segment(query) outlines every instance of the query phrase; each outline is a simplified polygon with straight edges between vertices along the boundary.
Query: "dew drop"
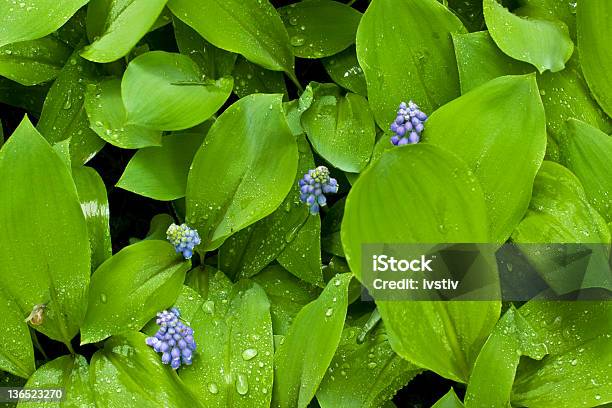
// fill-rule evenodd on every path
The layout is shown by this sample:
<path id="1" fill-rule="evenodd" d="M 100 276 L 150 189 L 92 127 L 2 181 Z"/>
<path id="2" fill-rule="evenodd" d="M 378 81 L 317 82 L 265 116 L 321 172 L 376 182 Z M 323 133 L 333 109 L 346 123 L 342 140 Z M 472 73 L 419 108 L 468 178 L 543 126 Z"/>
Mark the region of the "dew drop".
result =
<path id="1" fill-rule="evenodd" d="M 256 349 L 252 348 L 247 348 L 249 349 L 245 349 L 242 353 L 242 356 L 243 360 L 247 361 L 253 359 L 258 353 L 258 351 Z"/>
<path id="2" fill-rule="evenodd" d="M 208 387 L 209 392 L 212 394 L 217 394 L 218 392 L 218 386 L 214 383 L 210 383 Z"/>
<path id="3" fill-rule="evenodd" d="M 290 38 L 290 42 L 292 46 L 296 46 L 297 47 L 304 45 L 305 41 L 305 40 L 303 37 L 299 36 L 293 36 Z"/>
<path id="4" fill-rule="evenodd" d="M 102 303 L 106 303 L 107 302 L 107 298 L 106 294 L 102 293 L 100 296 L 100 299 Z"/>
<path id="5" fill-rule="evenodd" d="M 235 386 L 236 386 L 236 391 L 241 395 L 246 395 L 248 392 L 249 386 L 247 378 L 244 374 L 238 374 Z"/>
<path id="6" fill-rule="evenodd" d="M 328 308 L 325 314 L 328 317 L 332 316 L 333 313 L 333 309 L 332 308 Z"/>

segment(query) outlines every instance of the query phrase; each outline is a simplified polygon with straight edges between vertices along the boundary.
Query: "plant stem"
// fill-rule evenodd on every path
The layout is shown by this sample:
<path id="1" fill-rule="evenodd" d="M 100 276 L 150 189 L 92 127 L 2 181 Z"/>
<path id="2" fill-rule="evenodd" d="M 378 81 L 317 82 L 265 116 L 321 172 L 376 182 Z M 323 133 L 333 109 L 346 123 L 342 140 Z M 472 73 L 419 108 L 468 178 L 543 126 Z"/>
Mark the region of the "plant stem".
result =
<path id="1" fill-rule="evenodd" d="M 43 356 L 46 359 L 44 360 L 48 360 L 48 357 L 45 352 L 37 338 L 36 331 L 31 328 L 30 327 L 31 336 L 34 345 Z"/>
<path id="2" fill-rule="evenodd" d="M 381 316 L 377 308 L 375 308 L 370 317 L 364 326 L 363 325 L 362 331 L 357 338 L 357 343 L 362 344 L 365 340 L 365 339 L 368 334 L 378 323 L 381 319 Z"/>

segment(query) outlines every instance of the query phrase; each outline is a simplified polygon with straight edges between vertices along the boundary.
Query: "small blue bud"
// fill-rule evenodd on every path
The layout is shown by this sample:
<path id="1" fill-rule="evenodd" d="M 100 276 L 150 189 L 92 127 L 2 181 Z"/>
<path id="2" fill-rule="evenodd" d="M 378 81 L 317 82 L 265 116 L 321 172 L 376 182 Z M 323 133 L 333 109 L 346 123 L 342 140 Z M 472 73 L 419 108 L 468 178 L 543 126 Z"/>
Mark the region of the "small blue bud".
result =
<path id="1" fill-rule="evenodd" d="M 321 206 L 325 206 L 327 202 L 326 198 L 323 194 L 333 193 L 337 193 L 338 189 L 338 184 L 336 179 L 330 177 L 329 170 L 324 166 L 320 166 L 315 169 L 310 170 L 299 182 L 300 190 L 301 191 L 300 198 L 302 202 L 306 203 L 309 208 L 310 213 L 314 215 L 318 214 Z"/>
<path id="2" fill-rule="evenodd" d="M 188 365 L 192 363 L 192 354 L 196 349 L 196 344 L 193 337 L 193 329 L 179 320 L 180 314 L 177 308 L 173 308 L 168 311 L 165 310 L 157 314 L 156 322 L 160 327 L 157 333 L 152 337 L 146 338 L 145 343 L 152 348 L 158 353 L 162 353 L 161 359 L 163 364 L 170 364 L 173 369 L 178 369 L 182 363 Z M 188 353 L 183 352 L 188 349 Z"/>
<path id="3" fill-rule="evenodd" d="M 401 102 L 398 109 L 396 118 L 390 126 L 390 130 L 395 134 L 390 138 L 390 142 L 394 145 L 399 146 L 409 144 L 417 143 L 420 141 L 421 135 L 424 129 L 424 122 L 429 118 L 426 114 L 420 110 L 418 106 L 413 101 L 409 101 L 408 104 Z"/>
<path id="4" fill-rule="evenodd" d="M 173 223 L 167 230 L 167 240 L 174 246 L 177 253 L 181 253 L 185 259 L 189 259 L 192 257 L 194 248 L 202 242 L 196 230 L 189 227 L 185 224 L 177 225 Z"/>

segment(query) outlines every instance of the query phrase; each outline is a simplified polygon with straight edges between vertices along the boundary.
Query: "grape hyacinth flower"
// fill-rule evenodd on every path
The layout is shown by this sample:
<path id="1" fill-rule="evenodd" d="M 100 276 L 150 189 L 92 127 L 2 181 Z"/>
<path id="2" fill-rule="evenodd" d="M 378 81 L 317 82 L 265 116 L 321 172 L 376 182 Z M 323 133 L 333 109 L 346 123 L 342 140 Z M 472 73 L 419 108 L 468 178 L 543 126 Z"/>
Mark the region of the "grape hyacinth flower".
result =
<path id="1" fill-rule="evenodd" d="M 167 240 L 174 246 L 177 253 L 182 253 L 185 259 L 189 259 L 193 256 L 193 248 L 202 242 L 196 230 L 189 227 L 185 224 L 177 225 L 173 223 L 167 230 Z"/>
<path id="2" fill-rule="evenodd" d="M 155 336 L 146 338 L 146 344 L 151 347 L 158 353 L 162 353 L 161 359 L 163 364 L 170 364 L 173 369 L 178 369 L 181 364 L 191 365 L 192 361 L 193 353 L 196 349 L 196 344 L 193 337 L 193 329 L 180 321 L 180 314 L 177 308 L 171 308 L 170 311 L 165 310 L 157 314 L 156 322 L 160 327 Z"/>
<path id="3" fill-rule="evenodd" d="M 318 214 L 320 207 L 326 205 L 326 198 L 324 194 L 333 193 L 337 193 L 339 187 L 336 179 L 330 177 L 329 170 L 324 166 L 320 166 L 315 169 L 310 170 L 299 180 L 300 192 L 300 200 L 308 205 L 310 209 L 310 213 L 314 215 Z"/>
<path id="4" fill-rule="evenodd" d="M 401 102 L 398 109 L 397 116 L 393 123 L 390 125 L 390 129 L 396 134 L 390 138 L 392 144 L 398 146 L 398 145 L 413 144 L 420 142 L 421 133 L 424 128 L 424 123 L 428 117 L 425 113 L 421 111 L 417 105 L 410 100 L 409 103 Z"/>

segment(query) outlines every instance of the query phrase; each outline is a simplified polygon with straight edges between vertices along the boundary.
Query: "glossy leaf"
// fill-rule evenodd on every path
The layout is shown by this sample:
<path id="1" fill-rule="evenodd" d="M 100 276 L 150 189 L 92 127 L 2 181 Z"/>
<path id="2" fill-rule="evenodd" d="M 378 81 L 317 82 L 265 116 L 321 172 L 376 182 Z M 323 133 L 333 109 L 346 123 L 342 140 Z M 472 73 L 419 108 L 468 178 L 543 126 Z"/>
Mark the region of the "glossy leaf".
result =
<path id="1" fill-rule="evenodd" d="M 321 228 L 322 242 L 321 242 L 323 250 L 327 252 L 340 257 L 344 257 L 344 252 L 341 239 L 341 225 L 344 212 L 345 200 L 343 199 L 334 204 L 330 209 L 323 222 Z"/>
<path id="2" fill-rule="evenodd" d="M 320 218 L 316 216 L 308 216 L 304 225 L 299 229 L 289 245 L 287 245 L 277 258 L 278 262 L 295 276 L 313 285 L 322 286 L 323 282 L 322 277 L 320 228 Z M 292 230 L 290 234 L 296 233 Z"/>
<path id="3" fill-rule="evenodd" d="M 374 120 L 366 99 L 360 95 L 349 93 L 342 97 L 339 87 L 332 84 L 323 84 L 311 83 L 314 95 L 314 100 L 310 108 L 303 113 L 301 119 L 302 126 L 314 148 L 318 153 L 335 167 L 344 171 L 358 173 L 366 166 L 370 159 L 374 144 L 376 133 Z"/>
<path id="4" fill-rule="evenodd" d="M 377 123 L 383 129 L 387 129 L 394 118 L 400 101 L 414 100 L 427 114 L 459 95 L 459 81 L 450 33 L 466 32 L 459 19 L 446 8 L 435 0 L 398 0 L 374 0 L 370 4 L 360 23 L 357 35 L 357 56 L 366 78 L 369 101 Z"/>
<path id="5" fill-rule="evenodd" d="M 0 283 L 6 297 L 14 299 L 15 305 L 23 313 L 29 313 L 35 305 L 46 304 L 43 323 L 35 328 L 50 338 L 68 343 L 77 332 L 85 313 L 90 270 L 90 252 L 86 222 L 81 209 L 69 168 L 35 129 L 25 117 L 21 124 L 4 145 L 0 153 L 0 195 L 3 199 L 0 205 L 0 221 L 4 236 L 11 238 L 0 246 L 0 264 L 3 270 L 0 276 Z"/>
<path id="6" fill-rule="evenodd" d="M 329 0 L 308 0 L 297 3 L 293 3 L 278 10 L 288 32 L 294 55 L 303 58 L 320 58 L 338 53 L 354 43 L 356 33 L 361 17 L 361 13 L 354 9 L 340 2 Z"/>
<path id="7" fill-rule="evenodd" d="M 431 407 L 433 408 L 463 408 L 464 406 L 457 396 L 452 387 L 447 394 L 446 394 Z"/>
<path id="8" fill-rule="evenodd" d="M 492 37 L 501 50 L 512 58 L 529 63 L 536 67 L 541 73 L 547 70 L 554 72 L 560 71 L 565 67 L 565 63 L 572 55 L 574 48 L 567 26 L 562 21 L 552 20 L 547 16 L 540 16 L 541 12 L 533 8 L 526 8 L 522 10 L 525 14 L 524 16 L 513 14 L 496 0 L 484 0 L 483 4 L 485 20 Z"/>
<path id="9" fill-rule="evenodd" d="M 0 338 L 0 370 L 9 372 L 17 376 L 28 379 L 35 370 L 34 353 L 30 336 L 30 331 L 19 306 L 17 302 L 11 300 L 3 290 L 0 290 L 0 312 L 3 317 L 5 325 L 5 335 Z"/>
<path id="10" fill-rule="evenodd" d="M 122 0 L 118 1 L 106 0 L 92 0 L 88 6 L 88 26 L 95 25 L 95 30 L 90 29 L 88 33 L 96 39 L 81 52 L 82 56 L 88 60 L 103 63 L 111 62 L 127 55 L 130 51 L 149 30 L 163 10 L 167 0 Z"/>
<path id="11" fill-rule="evenodd" d="M 54 36 L 49 36 L 39 39 L 11 44 L 0 48 L 0 75 L 6 77 L 23 85 L 30 86 L 45 82 L 54 79 L 58 74 L 66 62 L 72 51 L 69 47 Z"/>
<path id="12" fill-rule="evenodd" d="M 146 240 L 124 248 L 100 266 L 92 276 L 91 281 L 87 314 L 81 329 L 81 343 L 85 344 L 100 341 L 111 335 L 123 333 L 129 330 L 138 330 L 159 311 L 172 305 L 177 298 L 190 263 L 175 253 L 174 248 L 166 241 Z"/>
<path id="13" fill-rule="evenodd" d="M 127 113 L 128 121 L 151 129 L 170 130 L 180 130 L 195 126 L 210 118 L 224 103 L 230 95 L 233 84 L 232 79 L 226 77 L 216 80 L 203 80 L 203 74 L 198 65 L 188 57 L 184 55 L 159 51 L 153 51 L 141 55 L 130 62 L 124 74 L 121 85 L 121 94 Z M 143 93 L 147 93 L 147 98 L 142 98 Z"/>
<path id="14" fill-rule="evenodd" d="M 296 407 L 303 408 L 307 406 L 314 396 L 320 384 L 340 342 L 342 331 L 347 309 L 347 289 L 353 274 L 341 274 L 332 279 L 318 298 L 304 307 L 295 318 L 283 342 L 277 350 L 274 359 L 275 370 L 274 383 L 273 405 L 282 408 Z"/>
<path id="15" fill-rule="evenodd" d="M 294 59 L 287 33 L 280 17 L 272 5 L 266 0 L 261 1 L 251 0 L 204 0 L 196 3 L 190 0 L 170 0 L 168 6 L 174 15 L 196 30 L 203 37 L 214 45 L 225 50 L 241 54 L 249 60 L 268 69 L 278 71 L 285 71 L 289 76 L 294 78 Z"/>
<path id="16" fill-rule="evenodd" d="M 567 133 L 559 140 L 560 146 L 561 162 L 578 177 L 591 204 L 604 218 L 608 222 L 612 222 L 612 177 L 612 137 L 604 133 L 596 128 L 578 120 L 569 120 Z"/>
<path id="17" fill-rule="evenodd" d="M 389 150 L 356 181 L 347 198 L 341 234 L 347 261 L 358 278 L 363 279 L 361 269 L 361 243 L 464 242 L 489 242 L 489 232 L 484 198 L 477 180 L 460 159 L 438 147 L 424 144 L 419 144 Z M 415 364 L 457 381 L 466 382 L 479 349 L 498 317 L 500 308 L 499 302 L 469 302 L 377 301 L 377 305 L 388 332 L 390 344 L 396 353 Z M 402 177 L 384 177 L 390 174 L 402 174 Z"/>
<path id="18" fill-rule="evenodd" d="M 115 336 L 104 343 L 104 348 L 96 352 L 93 356 L 90 363 L 90 383 L 93 390 L 96 405 L 114 408 L 133 406 L 150 408 L 164 406 L 182 406 L 198 408 L 203 407 L 178 377 L 175 371 L 162 364 L 160 357 L 153 349 L 145 344 L 146 335 L 136 332 L 131 332 L 124 335 Z"/>
<path id="19" fill-rule="evenodd" d="M 106 188 L 100 176 L 93 168 L 87 167 L 72 167 L 72 174 L 77 190 L 81 207 L 87 223 L 91 253 L 91 270 L 94 271 L 107 259 L 112 255 L 109 221 L 110 217 L 109 205 Z"/>
<path id="20" fill-rule="evenodd" d="M 184 133 L 180 134 L 173 134 L 163 137 L 161 147 L 150 147 L 139 150 L 131 159 L 116 186 L 140 195 L 158 200 L 167 201 L 184 197 L 186 188 L 189 169 L 196 153 L 200 147 L 206 135 L 205 133 Z"/>
<path id="21" fill-rule="evenodd" d="M 187 187 L 187 221 L 198 230 L 203 241 L 200 251 L 216 249 L 231 235 L 270 214 L 280 205 L 293 183 L 297 169 L 298 155 L 296 142 L 287 125 L 282 108 L 281 95 L 258 94 L 246 97 L 229 107 L 212 126 L 204 143 L 196 155 L 189 175 Z M 274 157 L 273 162 L 268 159 Z"/>
<path id="22" fill-rule="evenodd" d="M 61 2 L 49 0 L 32 0 L 28 2 L 14 2 L 10 0 L 3 0 L 0 4 L 0 47 L 13 43 L 41 38 L 51 33 L 61 27 L 80 8 L 88 2 L 88 0 L 66 0 Z"/>
<path id="23" fill-rule="evenodd" d="M 161 145 L 161 132 L 157 130 L 152 130 L 139 125 L 128 122 L 128 117 L 121 98 L 121 81 L 117 79 L 107 79 L 97 84 L 88 85 L 85 96 L 85 106 L 91 129 L 95 131 L 100 138 L 117 147 L 129 149 Z"/>
<path id="24" fill-rule="evenodd" d="M 607 114 L 612 116 L 612 77 L 610 71 L 606 68 L 612 65 L 612 57 L 609 51 L 609 46 L 612 33 L 609 22 L 612 17 L 612 4 L 605 0 L 581 1 L 577 8 L 577 23 L 578 43 L 580 50 L 580 57 L 585 77 L 594 96 Z"/>
<path id="25" fill-rule="evenodd" d="M 23 389 L 53 389 L 62 388 L 64 397 L 61 405 L 66 406 L 75 406 L 92 408 L 96 406 L 94 398 L 94 390 L 90 387 L 89 380 L 89 366 L 86 360 L 83 356 L 77 354 L 75 355 L 65 355 L 48 362 L 37 369 L 25 385 Z M 39 403 L 43 406 L 60 406 L 59 402 L 55 404 L 48 402 Z M 24 402 L 17 405 L 18 407 L 32 405 Z"/>
<path id="26" fill-rule="evenodd" d="M 241 98 L 254 93 L 279 93 L 287 96 L 287 90 L 283 74 L 279 72 L 267 70 L 257 65 L 250 62 L 241 56 L 237 61 L 232 74 L 234 78 L 234 92 Z"/>
<path id="27" fill-rule="evenodd" d="M 85 109 L 85 98 L 86 86 L 96 81 L 99 75 L 95 65 L 81 58 L 75 53 L 70 58 L 51 87 L 45 99 L 40 119 L 36 127 L 51 144 L 70 139 L 70 154 L 72 163 L 76 166 L 86 163 L 106 144 L 89 126 L 89 121 Z"/>
<path id="28" fill-rule="evenodd" d="M 363 96 L 367 96 L 367 87 L 363 71 L 357 59 L 355 47 L 350 47 L 345 50 L 332 56 L 321 60 L 327 72 L 335 83 L 352 92 L 359 94 Z"/>
<path id="29" fill-rule="evenodd" d="M 207 301 L 191 320 L 196 342 L 199 348 L 194 358 L 193 365 L 181 370 L 180 377 L 205 407 L 270 407 L 273 375 L 273 341 L 270 305 L 264 291 L 257 285 L 248 281 L 242 281 L 232 286 L 220 272 L 211 279 Z"/>
<path id="30" fill-rule="evenodd" d="M 495 79 L 451 102 L 438 110 L 427 120 L 424 135 L 427 142 L 444 148 L 457 154 L 467 163 L 478 179 L 484 192 L 490 223 L 490 236 L 493 241 L 501 243 L 507 239 L 524 214 L 529 204 L 533 181 L 544 156 L 546 145 L 545 116 L 534 75 L 525 76 L 508 76 Z M 522 106 L 521 110 L 517 112 L 516 106 Z M 514 120 L 506 120 L 510 115 Z"/>

